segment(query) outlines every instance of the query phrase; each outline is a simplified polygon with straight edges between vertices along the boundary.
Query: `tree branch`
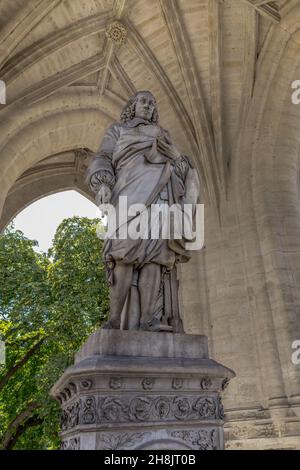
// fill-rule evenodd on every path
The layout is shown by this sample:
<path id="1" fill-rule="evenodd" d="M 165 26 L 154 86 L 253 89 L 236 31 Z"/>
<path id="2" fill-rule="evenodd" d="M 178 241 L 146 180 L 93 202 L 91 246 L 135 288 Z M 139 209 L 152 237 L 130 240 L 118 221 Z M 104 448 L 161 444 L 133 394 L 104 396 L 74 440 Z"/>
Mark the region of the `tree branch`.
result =
<path id="1" fill-rule="evenodd" d="M 28 361 L 36 352 L 41 346 L 45 339 L 46 338 L 43 338 L 35 344 L 23 357 L 20 361 L 16 363 L 13 367 L 9 369 L 5 376 L 0 380 L 0 391 L 2 390 L 10 378 Z"/>
<path id="2" fill-rule="evenodd" d="M 29 418 L 31 417 L 33 411 L 41 407 L 41 405 L 35 402 L 33 402 L 28 404 L 27 408 L 20 412 L 9 424 L 3 438 L 2 437 L 1 446 L 4 449 L 6 449 L 14 435 L 19 426 L 25 421 Z"/>
<path id="3" fill-rule="evenodd" d="M 43 420 L 41 417 L 37 416 L 31 416 L 22 424 L 17 428 L 16 433 L 12 436 L 4 450 L 11 450 L 14 446 L 19 438 L 28 428 L 37 426 L 41 424 L 42 424 Z"/>

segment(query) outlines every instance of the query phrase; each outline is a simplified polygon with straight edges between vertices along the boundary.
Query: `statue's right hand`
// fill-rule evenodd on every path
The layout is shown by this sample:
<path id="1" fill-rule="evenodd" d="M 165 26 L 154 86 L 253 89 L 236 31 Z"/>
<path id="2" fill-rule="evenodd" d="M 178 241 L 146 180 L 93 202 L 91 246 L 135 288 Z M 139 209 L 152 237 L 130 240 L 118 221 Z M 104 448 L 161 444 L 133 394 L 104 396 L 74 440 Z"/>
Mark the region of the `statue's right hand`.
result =
<path id="1" fill-rule="evenodd" d="M 111 189 L 105 184 L 101 184 L 100 188 L 97 194 L 96 195 L 96 202 L 97 206 L 100 206 L 104 204 L 108 204 L 110 200 L 111 196 Z"/>

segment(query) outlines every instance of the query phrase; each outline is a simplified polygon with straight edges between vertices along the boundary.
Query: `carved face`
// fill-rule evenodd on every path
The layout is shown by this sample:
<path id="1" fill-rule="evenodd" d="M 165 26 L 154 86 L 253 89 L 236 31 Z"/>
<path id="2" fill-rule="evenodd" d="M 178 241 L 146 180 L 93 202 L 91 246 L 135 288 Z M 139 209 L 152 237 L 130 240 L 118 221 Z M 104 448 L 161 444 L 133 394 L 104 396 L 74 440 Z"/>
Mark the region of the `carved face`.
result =
<path id="1" fill-rule="evenodd" d="M 138 94 L 136 102 L 135 113 L 135 117 L 141 118 L 150 121 L 152 117 L 155 108 L 155 104 L 153 96 L 150 93 L 144 92 Z"/>

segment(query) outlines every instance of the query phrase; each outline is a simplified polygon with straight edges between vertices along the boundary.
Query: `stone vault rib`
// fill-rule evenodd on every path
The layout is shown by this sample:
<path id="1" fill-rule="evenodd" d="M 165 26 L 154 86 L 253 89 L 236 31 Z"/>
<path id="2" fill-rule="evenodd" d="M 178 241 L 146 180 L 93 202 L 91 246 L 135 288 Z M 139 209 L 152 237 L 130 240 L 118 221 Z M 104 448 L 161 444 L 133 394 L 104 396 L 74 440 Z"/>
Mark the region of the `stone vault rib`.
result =
<path id="1" fill-rule="evenodd" d="M 98 33 L 104 32 L 107 23 L 112 17 L 111 13 L 105 12 L 78 21 L 65 28 L 53 33 L 22 51 L 11 58 L 1 70 L 1 78 L 8 84 L 12 83 L 15 80 L 28 68 L 47 56 L 63 48 L 74 41 Z"/>
<path id="2" fill-rule="evenodd" d="M 220 176 L 225 188 L 226 186 L 226 155 L 224 149 L 223 107 L 222 96 L 222 37 L 221 30 L 220 9 L 223 8 L 218 0 L 211 0 L 208 4 L 209 39 L 210 86 L 211 94 L 211 107 L 212 125 L 214 137 L 217 158 L 219 167 Z"/>
<path id="3" fill-rule="evenodd" d="M 19 12 L 5 27 L 1 32 L 0 62 L 0 68 L 5 63 L 12 52 L 18 45 L 37 24 L 53 9 L 64 0 L 38 0 L 40 1 L 29 0 L 24 8 L 22 8 Z"/>
<path id="4" fill-rule="evenodd" d="M 242 0 L 243 2 L 248 4 L 255 8 L 258 12 L 259 13 L 263 15 L 273 22 L 276 23 L 280 22 L 281 18 L 280 13 L 279 15 L 278 10 L 275 5 L 274 7 L 275 2 L 274 1 L 266 0 Z"/>
<path id="5" fill-rule="evenodd" d="M 137 90 L 128 75 L 124 69 L 116 56 L 115 56 L 112 61 L 110 65 L 110 72 L 113 77 L 117 80 L 118 80 L 125 92 L 128 96 L 134 95 L 137 91 Z"/>
<path id="6" fill-rule="evenodd" d="M 199 158 L 199 148 L 197 144 L 196 135 L 193 123 L 182 101 L 171 82 L 149 47 L 132 24 L 127 19 L 122 22 L 126 25 L 128 33 L 128 41 L 130 45 L 138 55 L 142 59 L 153 75 L 158 81 L 164 90 L 169 99 L 171 104 L 185 131 L 192 147 L 194 161 L 201 174 L 204 175 L 201 158 Z M 204 177 L 203 179 L 204 187 L 203 189 L 207 192 L 207 183 Z"/>
<path id="7" fill-rule="evenodd" d="M 105 66 L 105 57 L 103 53 L 99 53 L 81 62 L 70 67 L 65 70 L 35 84 L 24 91 L 24 94 L 8 106 L 23 106 L 30 105 L 47 97 L 60 89 L 69 85 L 101 69 Z"/>
<path id="8" fill-rule="evenodd" d="M 164 19 L 174 46 L 187 92 L 192 113 L 197 145 L 200 151 L 201 158 L 210 201 L 219 205 L 219 190 L 225 184 L 221 177 L 220 166 L 217 160 L 214 138 L 212 131 L 212 124 L 209 120 L 206 108 L 203 94 L 197 72 L 189 38 L 185 30 L 182 20 L 182 16 L 177 4 L 174 0 L 170 0 L 167 5 L 163 0 L 160 0 L 160 3 Z"/>

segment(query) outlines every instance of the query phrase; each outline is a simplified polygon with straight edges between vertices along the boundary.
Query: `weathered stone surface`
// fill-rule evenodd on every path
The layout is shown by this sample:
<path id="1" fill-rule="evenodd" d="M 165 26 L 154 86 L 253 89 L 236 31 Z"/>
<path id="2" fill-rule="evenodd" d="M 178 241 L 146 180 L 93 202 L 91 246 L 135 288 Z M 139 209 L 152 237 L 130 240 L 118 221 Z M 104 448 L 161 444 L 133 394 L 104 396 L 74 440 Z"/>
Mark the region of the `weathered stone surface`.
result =
<path id="1" fill-rule="evenodd" d="M 159 108 L 155 97 L 150 91 L 138 90 L 127 102 L 120 112 L 120 118 L 107 131 L 87 170 L 86 181 L 95 194 L 95 200 L 100 209 L 107 212 L 107 204 L 111 206 L 107 218 L 107 233 L 103 242 L 103 254 L 109 287 L 110 307 L 108 319 L 102 329 L 113 329 L 149 331 L 155 332 L 164 331 L 179 333 L 184 332 L 179 309 L 177 268 L 178 264 L 187 262 L 195 250 L 189 248 L 193 239 L 198 238 L 201 228 L 197 215 L 200 192 L 199 177 L 190 160 L 175 144 L 170 135 L 159 123 Z M 195 235 L 186 231 L 188 220 L 190 225 L 197 225 Z M 153 212 L 163 210 L 165 215 L 156 217 Z M 188 215 L 187 207 L 194 207 L 193 214 Z M 183 210 L 185 225 L 183 230 Z M 125 200 L 127 209 L 123 209 Z M 135 210 L 137 203 L 140 210 Z"/>
<path id="2" fill-rule="evenodd" d="M 232 371 L 213 361 L 208 358 L 206 337 L 201 336 L 180 334 L 137 332 L 114 330 L 98 330 L 86 343 L 77 355 L 75 365 L 67 370 L 53 388 L 51 393 L 62 405 L 61 425 L 63 449 L 75 448 L 88 449 L 197 449 L 201 450 L 218 449 L 223 447 L 223 426 L 224 412 L 220 395 L 225 386 L 234 375 Z"/>
<path id="3" fill-rule="evenodd" d="M 144 357 L 204 359 L 208 359 L 208 351 L 207 338 L 202 335 L 191 335 L 164 333 L 165 334 L 149 332 L 118 330 L 105 330 L 101 329 L 93 333 L 75 357 L 76 364 L 86 358 L 95 355 L 104 356 L 133 356 Z"/>
<path id="4" fill-rule="evenodd" d="M 212 357 L 235 370 L 238 375 L 224 395 L 224 402 L 230 426 L 260 422 L 273 427 L 278 419 L 286 426 L 274 437 L 262 437 L 255 423 L 251 440 L 245 437 L 232 441 L 242 448 L 299 447 L 300 366 L 291 362 L 292 342 L 300 337 L 299 304 L 300 280 L 300 228 L 299 181 L 300 107 L 291 102 L 291 82 L 300 78 L 299 34 L 300 8 L 298 0 L 274 0 L 272 10 L 277 6 L 281 21 L 244 1 L 195 0 L 172 2 L 177 10 L 171 9 L 168 1 L 154 2 L 139 0 L 136 8 L 129 8 L 133 2 L 76 0 L 69 2 L 41 2 L 37 12 L 33 2 L 2 0 L 0 5 L 1 79 L 7 83 L 7 106 L 0 105 L 0 208 L 4 207 L 0 224 L 1 230 L 24 207 L 47 194 L 72 188 L 91 198 L 82 180 L 88 162 L 77 154 L 78 148 L 96 150 L 108 126 L 118 118 L 120 109 L 135 89 L 152 89 L 159 103 L 161 122 L 184 152 L 191 157 L 200 174 L 204 166 L 212 175 L 224 174 L 222 187 L 220 177 L 208 178 L 209 191 L 203 190 L 202 200 L 205 204 L 205 249 L 181 269 L 181 309 L 186 333 L 207 335 Z M 125 42 L 113 51 L 114 43 L 106 40 L 106 28 L 115 21 L 124 22 L 124 14 L 129 20 Z M 208 152 L 204 161 L 202 147 L 207 140 L 195 142 L 195 134 L 200 135 L 206 121 L 212 132 L 217 155 Z M 216 190 L 219 195 L 220 215 L 209 198 Z M 204 107 L 193 87 L 197 81 L 202 93 Z M 65 72 L 75 64 L 75 70 L 69 75 Z M 199 116 L 205 107 L 207 116 Z M 108 58 L 103 68 L 102 57 Z"/>

